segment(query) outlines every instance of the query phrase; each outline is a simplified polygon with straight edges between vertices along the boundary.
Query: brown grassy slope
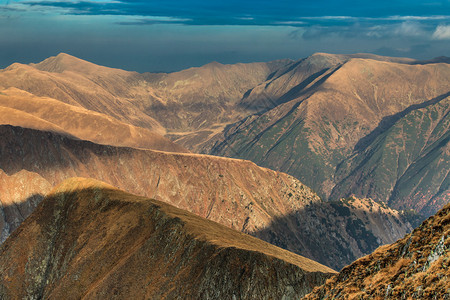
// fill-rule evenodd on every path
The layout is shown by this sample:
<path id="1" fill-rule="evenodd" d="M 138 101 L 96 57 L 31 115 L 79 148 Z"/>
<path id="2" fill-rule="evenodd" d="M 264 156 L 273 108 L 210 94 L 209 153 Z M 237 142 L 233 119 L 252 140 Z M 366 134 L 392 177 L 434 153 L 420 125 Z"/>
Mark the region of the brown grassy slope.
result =
<path id="1" fill-rule="evenodd" d="M 142 74 L 99 66 L 66 54 L 62 53 L 55 57 L 51 57 L 38 64 L 23 65 L 16 63 L 0 71 L 0 89 L 15 87 L 41 97 L 50 97 L 69 104 L 83 107 L 90 110 L 102 113 L 129 124 L 150 129 L 164 135 L 168 129 L 171 133 L 171 137 L 193 147 L 209 136 L 221 131 L 227 124 L 232 123 L 247 115 L 246 111 L 235 106 L 245 92 L 266 79 L 268 75 L 279 67 L 291 63 L 287 60 L 265 63 L 226 65 L 212 63 L 199 68 L 193 68 L 169 74 Z"/>
<path id="2" fill-rule="evenodd" d="M 110 116 L 120 121 L 133 125 L 146 128 L 161 134 L 165 133 L 165 129 L 155 120 L 138 109 L 134 102 L 137 96 L 135 92 L 130 91 L 130 86 L 138 83 L 136 79 L 137 73 L 98 66 L 63 53 L 55 57 L 51 57 L 39 64 L 24 65 L 16 63 L 3 70 L 0 70 L 0 89 L 14 87 L 40 97 L 49 97 L 72 105 L 81 107 Z"/>
<path id="3" fill-rule="evenodd" d="M 221 225 L 199 217 L 162 202 L 128 194 L 103 183 L 90 179 L 73 178 L 65 181 L 50 193 L 37 209 L 0 249 L 0 298 L 93 299 L 118 298 L 122 299 L 167 298 L 209 299 L 213 298 L 264 299 L 285 297 L 292 299 L 302 296 L 335 272 L 327 267 Z"/>
<path id="4" fill-rule="evenodd" d="M 273 61 L 275 62 L 226 65 L 215 62 L 196 68 L 191 68 L 178 72 L 166 74 L 143 74 L 146 83 L 154 92 L 151 101 L 142 97 L 142 106 L 144 111 L 159 121 L 168 131 L 169 138 L 195 152 L 209 139 L 223 130 L 226 126 L 239 120 L 254 112 L 254 108 L 241 106 L 240 101 L 245 93 L 260 83 L 265 81 L 268 76 L 279 68 L 292 63 L 288 60 Z"/>
<path id="5" fill-rule="evenodd" d="M 277 105 L 299 97 L 299 96 L 310 88 L 319 83 L 322 78 L 349 60 L 357 58 L 366 59 L 371 59 L 377 61 L 387 61 L 407 64 L 415 61 L 412 59 L 407 59 L 386 57 L 363 53 L 346 55 L 322 53 L 316 53 L 306 58 L 301 59 L 285 66 L 279 69 L 268 77 L 266 81 L 259 84 L 246 93 L 241 102 L 242 106 L 255 106 L 264 109 L 270 109 Z"/>
<path id="6" fill-rule="evenodd" d="M 316 289 L 304 299 L 450 299 L 450 204 L 448 204 L 436 214 L 425 221 L 410 234 L 393 244 L 381 247 L 373 253 L 358 260 L 342 270 L 339 274 L 328 280 L 326 284 Z"/>
<path id="7" fill-rule="evenodd" d="M 40 182 L 37 186 L 29 182 L 34 188 L 34 194 L 44 194 L 49 192 L 49 186 L 53 186 L 70 177 L 78 176 L 96 178 L 133 193 L 166 201 L 180 208 L 185 209 L 233 228 L 244 231 L 253 231 L 268 225 L 271 219 L 302 208 L 307 203 L 320 201 L 316 194 L 297 180 L 288 175 L 259 167 L 248 161 L 192 154 L 180 154 L 106 146 L 75 140 L 56 134 L 8 126 L 0 126 L 2 141 L 0 145 L 0 168 L 4 171 L 0 174 L 4 184 L 2 188 L 6 190 L 16 190 L 16 193 L 5 193 L 0 195 L 2 203 L 6 205 L 15 203 L 18 205 L 31 195 L 14 188 L 20 178 L 36 175 Z M 16 211 L 15 218 L 23 218 L 32 211 L 22 216 Z"/>
<path id="8" fill-rule="evenodd" d="M 352 58 L 328 74 L 321 83 L 304 92 L 297 94 L 298 97 L 278 106 L 263 114 L 251 117 L 228 128 L 225 137 L 220 138 L 212 149 L 211 154 L 249 159 L 263 166 L 289 173 L 314 189 L 322 196 L 327 198 L 340 178 L 335 177 L 336 167 L 353 153 L 358 142 L 372 132 L 384 118 L 399 113 L 416 104 L 420 104 L 446 94 L 450 89 L 450 65 L 442 64 L 413 65 L 381 61 L 370 59 Z M 393 187 L 387 187 L 384 195 L 356 195 L 360 197 L 371 197 L 378 201 L 388 202 Z"/>
<path id="9" fill-rule="evenodd" d="M 321 263 L 338 268 L 371 251 L 382 243 L 388 243 L 404 235 L 409 229 L 409 224 L 397 216 L 392 216 L 382 213 L 381 219 L 390 220 L 393 227 L 376 231 L 372 227 L 378 223 L 354 214 L 336 217 L 336 212 L 329 211 L 313 191 L 291 176 L 260 167 L 248 161 L 192 154 L 180 154 L 106 146 L 72 139 L 51 133 L 8 126 L 0 126 L 1 141 L 0 146 L 0 191 L 0 200 L 3 204 L 0 215 L 5 220 L 1 230 L 3 239 L 18 226 L 32 210 L 42 195 L 49 191 L 49 187 L 61 183 L 64 179 L 77 176 L 96 178 L 133 193 L 166 201 L 171 204 L 240 231 L 253 234 L 270 229 L 270 235 L 261 237 L 282 247 L 294 246 L 287 248 L 308 257 L 322 258 Z M 328 220 L 321 228 L 319 237 L 325 246 L 318 249 L 313 247 L 317 235 L 303 234 L 307 225 L 314 230 L 314 225 L 322 220 L 317 216 L 323 209 Z M 275 221 L 293 215 L 293 220 L 288 219 L 288 227 L 271 227 Z M 369 232 L 375 242 L 367 245 L 361 240 L 360 230 L 365 233 Z M 355 228 L 350 224 L 347 228 L 340 223 L 352 223 L 354 218 L 358 219 L 361 226 Z M 334 255 L 326 255 L 328 247 Z M 353 242 L 344 240 L 350 235 Z M 307 207 L 315 208 L 311 214 Z"/>
<path id="10" fill-rule="evenodd" d="M 78 106 L 69 105 L 54 99 L 46 97 L 38 97 L 24 91 L 14 88 L 10 88 L 0 92 L 0 124 L 17 126 L 55 132 L 68 135 L 97 143 L 115 146 L 125 146 L 137 148 L 142 148 L 174 152 L 188 152 L 187 150 L 151 130 L 124 123 L 106 115 L 85 109 Z"/>

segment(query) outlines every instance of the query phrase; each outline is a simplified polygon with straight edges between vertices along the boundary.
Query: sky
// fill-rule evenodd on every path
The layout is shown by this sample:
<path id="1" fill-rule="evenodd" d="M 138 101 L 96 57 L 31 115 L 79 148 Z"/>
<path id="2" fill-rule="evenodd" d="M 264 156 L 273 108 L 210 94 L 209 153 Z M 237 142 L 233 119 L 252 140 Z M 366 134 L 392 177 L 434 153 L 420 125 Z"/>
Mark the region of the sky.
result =
<path id="1" fill-rule="evenodd" d="M 25 63 L 38 62 L 62 52 L 102 65 L 140 72 L 169 72 L 202 65 L 214 61 L 225 63 L 268 61 L 285 58 L 300 59 L 316 52 L 339 53 L 355 53 L 366 52 L 382 55 L 428 59 L 439 56 L 450 56 L 450 0 L 435 1 L 423 0 L 380 0 L 376 1 L 330 0 L 247 0 L 210 1 L 188 0 L 145 1 L 141 0 L 91 0 L 87 1 L 57 0 L 0 0 L 0 68 L 4 68 L 15 62 Z"/>

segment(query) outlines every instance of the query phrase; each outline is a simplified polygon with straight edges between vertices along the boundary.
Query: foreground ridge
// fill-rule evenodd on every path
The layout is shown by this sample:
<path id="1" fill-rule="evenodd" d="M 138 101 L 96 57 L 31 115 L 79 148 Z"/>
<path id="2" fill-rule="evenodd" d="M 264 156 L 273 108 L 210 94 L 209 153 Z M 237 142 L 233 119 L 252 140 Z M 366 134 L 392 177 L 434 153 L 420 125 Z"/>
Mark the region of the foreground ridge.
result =
<path id="1" fill-rule="evenodd" d="M 450 259 L 450 204 L 448 204 L 436 214 L 425 221 L 411 233 L 394 244 L 380 247 L 375 252 L 356 261 L 329 280 L 322 286 L 316 289 L 304 299 L 450 299 L 450 273 L 449 269 Z"/>
<path id="2" fill-rule="evenodd" d="M 191 299 L 294 299 L 303 296 L 335 272 L 330 268 L 214 222 L 202 218 L 159 201 L 132 195 L 95 180 L 80 178 L 73 178 L 65 181 L 57 187 L 46 197 L 32 214 L 7 240 L 0 249 L 0 299 L 28 298 L 69 299 L 150 298 L 154 299 L 182 297 Z"/>

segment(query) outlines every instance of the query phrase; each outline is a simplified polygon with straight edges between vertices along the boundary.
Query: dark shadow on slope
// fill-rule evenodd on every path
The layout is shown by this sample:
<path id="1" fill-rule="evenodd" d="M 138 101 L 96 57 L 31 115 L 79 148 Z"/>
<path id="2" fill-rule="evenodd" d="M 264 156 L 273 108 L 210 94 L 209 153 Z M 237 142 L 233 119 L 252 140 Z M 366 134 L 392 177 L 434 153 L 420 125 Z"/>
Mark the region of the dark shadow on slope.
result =
<path id="1" fill-rule="evenodd" d="M 2 261 L 0 265 L 0 298 L 21 298 L 44 299 L 54 296 L 59 299 L 68 290 L 77 299 L 95 294 L 107 299 L 112 298 L 103 291 L 113 288 L 111 295 L 121 298 L 134 298 L 144 295 L 153 299 L 167 298 L 172 299 L 186 294 L 188 299 L 199 299 L 214 294 L 219 299 L 232 299 L 237 294 L 239 299 L 245 299 L 250 295 L 256 295 L 256 299 L 267 297 L 271 299 L 281 299 L 284 292 L 272 292 L 276 289 L 293 291 L 289 294 L 304 296 L 332 275 L 330 270 L 293 256 L 258 240 L 158 201 L 129 194 L 125 192 L 98 185 L 94 182 L 90 187 L 78 187 L 69 183 L 44 200 L 26 222 L 12 234 L 10 239 L 0 248 Z M 161 289 L 165 293 L 149 297 L 156 290 Z M 24 279 L 28 283 L 25 290 L 20 285 Z M 196 288 L 200 290 L 194 297 L 190 291 Z M 130 286 L 137 292 L 130 297 Z M 15 275 L 8 278 L 4 269 Z M 152 285 L 148 285 L 148 278 L 152 279 Z M 217 290 L 225 291 L 221 297 Z M 14 297 L 17 292 L 22 293 L 20 297 Z M 91 293 L 96 288 L 102 292 Z M 303 270 L 303 261 L 308 268 Z M 122 289 L 120 293 L 115 290 Z"/>
<path id="2" fill-rule="evenodd" d="M 302 210 L 274 219 L 269 227 L 250 233 L 252 235 L 277 246 L 309 258 L 334 269 L 339 270 L 359 258 L 370 253 L 383 244 L 394 242 L 402 237 L 412 229 L 405 217 L 398 219 L 375 211 L 371 212 L 356 208 L 350 208 L 339 202 L 322 202 L 308 205 Z M 381 231 L 384 237 L 377 236 L 375 230 Z M 371 222 L 368 220 L 376 220 Z"/>
<path id="3" fill-rule="evenodd" d="M 360 139 L 354 147 L 354 151 L 364 151 L 376 138 L 376 137 L 384 132 L 394 125 L 397 121 L 404 117 L 408 114 L 415 110 L 419 110 L 438 103 L 439 102 L 450 96 L 450 92 L 441 95 L 430 100 L 426 101 L 422 103 L 416 104 L 410 106 L 404 110 L 393 115 L 385 117 L 381 120 L 378 126 L 370 133 L 366 136 Z"/>
<path id="4" fill-rule="evenodd" d="M 266 95 L 266 97 L 262 98 L 258 98 L 250 102 L 245 101 L 252 93 L 253 89 L 248 90 L 243 96 L 239 104 L 240 107 L 246 110 L 252 110 L 256 111 L 258 115 L 262 114 L 280 105 L 305 95 L 314 91 L 318 87 L 322 84 L 343 65 L 338 65 L 337 67 L 331 68 L 325 68 L 309 76 L 300 83 L 292 88 L 287 92 L 280 97 L 275 99 L 273 99 Z M 266 89 L 273 81 L 266 84 Z M 294 68 L 300 63 L 299 61 Z M 279 75 L 281 76 L 285 74 Z M 312 85 L 309 87 L 307 86 Z"/>
<path id="5" fill-rule="evenodd" d="M 378 230 L 383 231 L 390 243 L 402 237 L 406 232 L 405 219 L 399 220 L 392 218 L 388 220 L 388 216 L 373 211 L 363 211 L 351 205 L 347 207 L 341 202 L 321 202 L 308 205 L 303 209 L 291 214 L 274 219 L 270 226 L 259 231 L 248 233 L 265 241 L 319 262 L 332 268 L 338 270 L 360 257 L 371 252 L 381 245 L 381 240 L 373 231 L 374 226 L 378 226 Z M 20 207 L 14 206 L 4 207 L 3 210 L 8 219 L 7 220 L 11 225 L 7 235 L 12 233 L 38 205 L 43 198 L 41 194 L 36 194 L 21 202 Z M 376 224 L 368 222 L 370 220 L 377 220 Z M 397 232 L 395 236 L 391 234 Z M 6 235 L 1 237 L 6 238 Z"/>
<path id="6" fill-rule="evenodd" d="M 112 156 L 133 151 L 152 151 L 150 150 L 141 150 L 132 148 L 111 146 L 98 144 L 88 141 L 81 140 L 56 133 L 8 125 L 0 125 L 0 169 L 10 176 L 22 170 L 38 173 L 45 178 L 45 174 L 55 168 L 61 169 L 73 167 L 74 159 L 82 163 L 87 163 L 93 154 L 100 157 L 107 156 Z"/>
<path id="7" fill-rule="evenodd" d="M 220 153 L 219 149 L 227 149 L 226 147 L 230 148 L 229 150 L 234 153 L 237 154 L 244 151 L 258 142 L 260 137 L 277 124 L 281 122 L 292 113 L 304 102 L 312 95 L 307 93 L 309 93 L 313 91 L 326 81 L 327 79 L 342 67 L 342 64 L 332 69 L 324 69 L 312 75 L 306 79 L 300 84 L 293 88 L 287 93 L 276 101 L 271 99 L 265 99 L 270 104 L 265 111 L 263 110 L 254 115 L 245 118 L 233 124 L 227 125 L 223 132 L 224 137 L 223 141 L 212 146 L 210 153 Z M 244 149 L 232 149 L 231 143 L 228 141 L 234 136 L 240 134 L 239 129 L 230 134 L 231 129 L 238 128 L 249 119 L 256 116 L 260 116 L 279 105 L 286 103 L 296 98 L 300 98 L 302 96 L 306 96 L 293 105 L 289 112 L 288 112 L 275 123 L 258 133 L 252 140 L 247 142 Z M 240 105 L 246 109 L 250 108 L 252 104 L 250 103 L 242 103 L 241 101 Z M 305 88 L 316 80 L 317 80 L 313 85 L 306 89 Z M 251 91 L 250 90 L 246 92 L 247 98 Z M 232 156 L 236 158 L 240 156 Z"/>
<path id="8" fill-rule="evenodd" d="M 41 194 L 33 194 L 33 195 L 12 205 L 0 205 L 0 244 L 3 243 L 10 234 L 19 227 L 22 222 L 32 213 L 39 203 L 43 200 L 44 196 Z"/>
<path id="9" fill-rule="evenodd" d="M 288 102 L 298 97 L 303 92 L 305 92 L 304 89 L 315 80 L 324 74 L 330 69 L 326 68 L 313 74 L 304 80 L 299 84 L 292 88 L 279 99 L 278 102 L 280 104 Z M 332 74 L 333 72 L 330 73 L 323 77 L 327 77 L 322 81 L 318 80 L 322 82 Z"/>

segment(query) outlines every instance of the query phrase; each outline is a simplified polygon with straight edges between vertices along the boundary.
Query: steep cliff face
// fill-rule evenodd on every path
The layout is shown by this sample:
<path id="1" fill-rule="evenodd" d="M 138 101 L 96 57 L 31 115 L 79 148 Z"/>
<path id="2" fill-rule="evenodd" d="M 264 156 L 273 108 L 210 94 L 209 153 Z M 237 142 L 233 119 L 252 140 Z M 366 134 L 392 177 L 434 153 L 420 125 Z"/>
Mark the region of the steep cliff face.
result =
<path id="1" fill-rule="evenodd" d="M 410 225 L 399 216 L 392 219 L 384 211 L 381 217 L 393 223 L 392 227 L 380 229 L 366 220 L 365 216 L 352 213 L 339 217 L 337 212 L 344 203 L 338 203 L 334 206 L 324 203 L 313 191 L 291 176 L 260 167 L 248 161 L 193 154 L 181 154 L 107 146 L 76 140 L 53 133 L 8 126 L 0 126 L 1 141 L 0 146 L 0 190 L 3 217 L 2 234 L 3 240 L 20 224 L 51 187 L 70 177 L 80 176 L 98 179 L 133 193 L 161 200 L 231 228 L 258 236 L 275 244 L 317 259 L 322 263 L 338 269 L 364 254 L 368 253 L 380 244 L 393 241 L 405 235 Z M 328 221 L 319 226 L 321 230 L 320 236 L 305 233 L 322 220 L 322 214 Z M 327 242 L 317 251 L 316 238 Z M 343 247 L 348 236 L 358 241 Z M 324 255 L 324 249 L 328 249 L 336 255 Z M 287 222 L 288 226 L 278 226 L 278 221 Z M 364 230 L 372 234 L 361 235 L 358 230 Z M 342 228 L 340 224 L 349 222 L 348 228 Z"/>
<path id="2" fill-rule="evenodd" d="M 49 194 L 33 213 L 3 245 L 0 249 L 0 299 L 28 298 L 33 299 L 106 299 L 114 298 L 131 299 L 154 299 L 182 297 L 186 299 L 297 299 L 311 291 L 312 287 L 324 282 L 334 271 L 313 261 L 281 249 L 257 239 L 161 202 L 129 194 L 92 179 L 75 178 L 67 180 Z"/>
<path id="3" fill-rule="evenodd" d="M 447 204 L 443 209 L 425 221 L 410 234 L 393 244 L 381 247 L 373 253 L 358 260 L 342 270 L 339 274 L 328 280 L 326 284 L 316 289 L 304 299 L 450 299 L 450 293 L 449 287 L 450 273 L 450 204 Z"/>

